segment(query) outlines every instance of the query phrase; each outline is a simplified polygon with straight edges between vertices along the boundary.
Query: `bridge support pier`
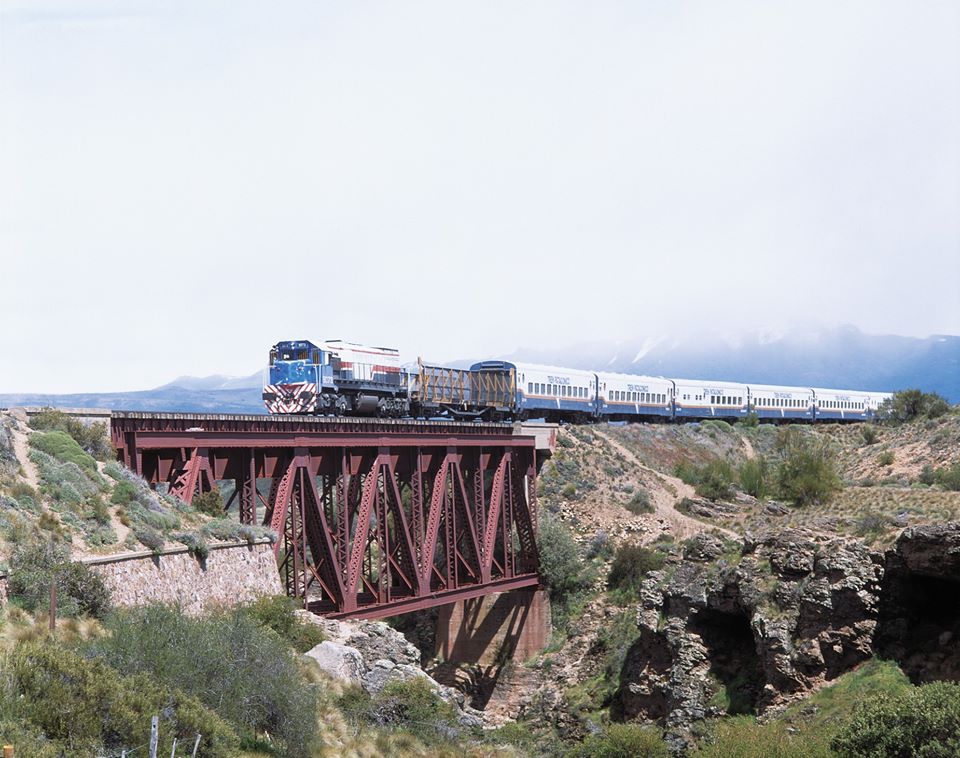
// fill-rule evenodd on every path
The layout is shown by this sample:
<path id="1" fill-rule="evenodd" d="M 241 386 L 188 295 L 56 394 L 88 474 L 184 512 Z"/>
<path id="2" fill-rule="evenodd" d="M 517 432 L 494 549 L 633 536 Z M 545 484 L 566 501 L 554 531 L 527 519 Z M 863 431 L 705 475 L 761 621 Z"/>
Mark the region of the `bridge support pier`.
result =
<path id="1" fill-rule="evenodd" d="M 486 667 L 501 666 L 509 660 L 525 661 L 542 652 L 549 643 L 552 632 L 549 598 L 544 590 L 533 588 L 492 594 L 441 606 L 437 622 L 436 654 L 449 664 L 471 663 Z"/>

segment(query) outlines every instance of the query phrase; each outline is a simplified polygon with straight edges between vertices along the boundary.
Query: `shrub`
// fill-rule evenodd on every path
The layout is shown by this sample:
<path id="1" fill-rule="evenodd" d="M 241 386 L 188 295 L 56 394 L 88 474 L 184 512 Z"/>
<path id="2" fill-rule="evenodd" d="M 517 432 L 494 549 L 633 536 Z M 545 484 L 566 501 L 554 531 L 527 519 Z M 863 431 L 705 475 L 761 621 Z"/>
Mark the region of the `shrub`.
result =
<path id="1" fill-rule="evenodd" d="M 936 475 L 934 470 L 930 464 L 925 464 L 922 469 L 918 477 L 919 483 L 930 486 L 936 483 Z"/>
<path id="2" fill-rule="evenodd" d="M 828 738 L 822 734 L 823 730 L 805 729 L 797 734 L 797 729 L 782 721 L 776 721 L 760 724 L 751 716 L 737 716 L 718 721 L 715 725 L 709 742 L 702 744 L 699 749 L 691 754 L 691 758 L 765 758 L 832 758 L 833 754 L 829 749 Z"/>
<path id="3" fill-rule="evenodd" d="M 896 393 L 881 404 L 878 410 L 878 417 L 888 424 L 895 426 L 924 417 L 931 419 L 941 416 L 949 411 L 949 405 L 943 397 L 936 393 L 925 393 L 918 389 L 907 389 Z"/>
<path id="4" fill-rule="evenodd" d="M 732 484 L 733 478 L 732 468 L 728 462 L 723 460 L 713 460 L 706 464 L 700 471 L 695 487 L 697 494 L 712 501 L 727 499 L 732 496 L 733 492 Z"/>
<path id="5" fill-rule="evenodd" d="M 866 424 L 860 427 L 861 436 L 865 445 L 871 445 L 875 444 L 879 436 L 877 427 L 871 424 Z"/>
<path id="6" fill-rule="evenodd" d="M 206 492 L 194 496 L 190 504 L 199 512 L 214 517 L 222 517 L 224 514 L 224 507 L 220 492 L 218 488 L 214 488 Z"/>
<path id="7" fill-rule="evenodd" d="M 758 414 L 751 410 L 747 415 L 740 419 L 738 423 L 743 426 L 749 428 L 754 428 L 759 426 L 760 419 Z"/>
<path id="8" fill-rule="evenodd" d="M 625 504 L 625 508 L 632 513 L 637 514 L 652 513 L 656 510 L 651 502 L 650 497 L 647 491 L 640 489 L 635 492 L 629 501 Z"/>
<path id="9" fill-rule="evenodd" d="M 657 730 L 631 723 L 610 723 L 601 733 L 589 735 L 573 754 L 577 758 L 669 758 L 670 754 L 666 744 L 661 738 Z"/>
<path id="10" fill-rule="evenodd" d="M 151 550 L 155 553 L 159 553 L 164 547 L 165 541 L 162 535 L 150 526 L 141 525 L 132 530 L 135 538 L 143 545 Z"/>
<path id="11" fill-rule="evenodd" d="M 322 642 L 326 637 L 321 628 L 317 625 L 301 621 L 294 612 L 299 604 L 294 599 L 281 595 L 279 596 L 265 596 L 243 607 L 243 611 L 250 615 L 258 624 L 272 630 L 299 652 L 306 652 Z"/>
<path id="12" fill-rule="evenodd" d="M 425 678 L 417 677 L 412 679 L 390 681 L 372 698 L 366 714 L 367 720 L 379 726 L 390 726 L 402 728 L 427 743 L 454 739 L 460 735 L 454 707 L 441 700 Z"/>
<path id="13" fill-rule="evenodd" d="M 84 564 L 70 561 L 69 548 L 64 545 L 39 539 L 35 539 L 17 545 L 10 558 L 9 592 L 28 610 L 48 607 L 50 586 L 55 580 L 57 588 L 59 612 L 66 616 L 80 614 L 101 618 L 105 615 L 110 605 L 110 595 L 101 578 Z"/>
<path id="14" fill-rule="evenodd" d="M 567 596 L 583 588 L 581 572 L 582 563 L 577 546 L 569 529 L 559 518 L 547 512 L 541 514 L 537 538 L 540 557 L 540 576 L 550 595 L 552 601 L 562 603 Z"/>
<path id="15" fill-rule="evenodd" d="M 569 499 L 575 499 L 577 494 L 577 490 L 576 486 L 572 483 L 566 483 L 561 490 L 561 494 L 564 498 Z"/>
<path id="16" fill-rule="evenodd" d="M 38 432 L 30 436 L 30 445 L 62 462 L 75 464 L 85 471 L 93 473 L 97 473 L 96 461 L 67 433 L 61 431 Z"/>
<path id="17" fill-rule="evenodd" d="M 935 476 L 936 483 L 951 491 L 960 491 L 960 461 L 949 467 L 944 467 L 937 469 Z"/>
<path id="18" fill-rule="evenodd" d="M 879 536 L 886 528 L 890 523 L 889 519 L 882 514 L 871 511 L 857 518 L 854 531 L 859 537 L 872 537 Z"/>
<path id="19" fill-rule="evenodd" d="M 67 415 L 61 411 L 51 408 L 47 408 L 30 418 L 30 424 L 31 428 L 38 431 L 60 431 L 66 433 L 72 438 L 88 453 L 100 460 L 104 460 L 113 453 L 108 437 L 106 423 L 98 422 L 91 424 L 85 424 Z"/>
<path id="20" fill-rule="evenodd" d="M 745 460 L 739 467 L 738 476 L 743 491 L 756 498 L 763 499 L 768 493 L 768 480 L 769 474 L 766 459 L 759 457 Z"/>
<path id="21" fill-rule="evenodd" d="M 179 542 L 187 547 L 191 554 L 201 561 L 207 559 L 209 552 L 209 547 L 202 535 L 196 532 L 184 532 L 171 535 L 173 540 Z"/>
<path id="22" fill-rule="evenodd" d="M 877 456 L 877 462 L 879 465 L 887 467 L 892 465 L 894 462 L 894 453 L 888 450 L 881 453 Z"/>
<path id="23" fill-rule="evenodd" d="M 617 549 L 607 577 L 607 588 L 612 589 L 630 591 L 636 590 L 649 572 L 657 570 L 662 567 L 664 560 L 664 555 L 658 551 L 638 545 L 626 543 L 620 545 Z"/>
<path id="24" fill-rule="evenodd" d="M 117 670 L 148 675 L 161 686 L 184 691 L 233 724 L 243 739 L 254 739 L 257 734 L 268 733 L 275 746 L 290 755 L 308 755 L 317 729 L 317 703 L 315 690 L 304 681 L 293 653 L 277 635 L 264 632 L 264 628 L 244 609 L 197 618 L 185 617 L 177 609 L 164 606 L 151 606 L 112 614 L 105 623 L 109 634 L 87 644 L 85 655 L 102 658 Z"/>
<path id="25" fill-rule="evenodd" d="M 777 485 L 780 496 L 802 506 L 820 502 L 827 502 L 842 485 L 836 470 L 835 458 L 826 441 L 816 441 L 802 434 L 796 428 L 788 428 L 778 437 L 777 448 L 780 458 L 776 473 Z"/>
<path id="26" fill-rule="evenodd" d="M 10 659 L 9 686 L 15 695 L 20 719 L 36 727 L 50 739 L 61 742 L 66 749 L 62 754 L 98 754 L 101 746 L 118 750 L 149 742 L 151 716 L 161 716 L 160 733 L 164 750 L 170 751 L 173 736 L 187 743 L 198 733 L 202 734 L 203 755 L 226 757 L 236 755 L 238 740 L 233 730 L 214 713 L 189 696 L 177 691 L 166 691 L 144 676 L 122 676 L 102 661 L 88 660 L 69 650 L 49 644 L 25 643 L 15 649 Z"/>
<path id="27" fill-rule="evenodd" d="M 935 758 L 960 755 L 960 684 L 952 682 L 936 682 L 915 687 L 898 694 L 881 693 L 856 705 L 852 719 L 838 732 L 831 745 L 842 758 L 864 758 L 876 756 L 920 756 Z"/>
<path id="28" fill-rule="evenodd" d="M 205 524 L 202 528 L 203 534 L 214 539 L 228 541 L 235 541 L 240 539 L 240 534 L 243 526 L 238 522 L 228 518 L 216 518 Z"/>
<path id="29" fill-rule="evenodd" d="M 609 556 L 612 549 L 611 539 L 609 533 L 604 530 L 598 530 L 591 539 L 587 549 L 586 557 L 589 559 L 597 557 L 602 557 Z"/>
<path id="30" fill-rule="evenodd" d="M 116 485 L 111 496 L 111 501 L 113 504 L 125 506 L 137 500 L 139 492 L 136 486 L 131 482 L 127 480 L 121 480 Z"/>

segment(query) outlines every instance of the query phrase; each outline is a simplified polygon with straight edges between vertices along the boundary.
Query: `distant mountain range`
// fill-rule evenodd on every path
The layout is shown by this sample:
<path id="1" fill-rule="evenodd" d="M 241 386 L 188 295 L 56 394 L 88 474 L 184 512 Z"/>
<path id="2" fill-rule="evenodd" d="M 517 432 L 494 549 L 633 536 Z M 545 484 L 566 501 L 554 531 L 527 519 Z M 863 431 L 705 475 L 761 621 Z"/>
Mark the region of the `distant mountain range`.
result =
<path id="1" fill-rule="evenodd" d="M 753 332 L 736 336 L 701 334 L 692 338 L 646 338 L 617 343 L 599 342 L 555 350 L 521 349 L 504 358 L 603 371 L 789 385 L 886 391 L 914 387 L 937 392 L 953 403 L 960 403 L 960 336 L 933 336 L 925 338 L 868 335 L 851 326 L 825 330 L 798 330 L 785 333 Z M 183 376 L 154 389 L 133 392 L 64 394 L 0 394 L 0 406 L 40 406 L 102 408 L 120 410 L 167 411 L 211 413 L 263 413 L 261 372 L 242 377 L 215 376 L 201 377 Z M 472 361 L 463 360 L 455 365 L 468 365 Z"/>

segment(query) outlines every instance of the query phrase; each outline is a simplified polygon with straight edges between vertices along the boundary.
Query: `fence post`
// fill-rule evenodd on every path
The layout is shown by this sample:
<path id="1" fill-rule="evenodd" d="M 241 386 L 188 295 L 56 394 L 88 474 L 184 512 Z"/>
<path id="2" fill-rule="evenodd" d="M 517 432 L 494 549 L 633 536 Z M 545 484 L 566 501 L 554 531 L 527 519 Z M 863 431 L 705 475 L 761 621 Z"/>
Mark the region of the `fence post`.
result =
<path id="1" fill-rule="evenodd" d="M 201 734 L 198 733 L 196 736 L 195 742 L 192 753 L 191 758 L 196 758 L 197 753 L 198 749 L 201 739 Z"/>
<path id="2" fill-rule="evenodd" d="M 14 745 L 3 745 L 3 758 L 14 758 Z"/>
<path id="3" fill-rule="evenodd" d="M 150 758 L 157 758 L 158 738 L 158 716 L 153 716 L 151 720 L 151 733 L 149 747 L 149 754 Z"/>
<path id="4" fill-rule="evenodd" d="M 50 590 L 49 630 L 54 633 L 56 629 L 57 605 L 57 584 L 56 575 L 51 579 Z"/>
<path id="5" fill-rule="evenodd" d="M 173 740 L 172 748 L 170 756 L 170 758 L 176 758 L 177 739 L 176 736 Z"/>

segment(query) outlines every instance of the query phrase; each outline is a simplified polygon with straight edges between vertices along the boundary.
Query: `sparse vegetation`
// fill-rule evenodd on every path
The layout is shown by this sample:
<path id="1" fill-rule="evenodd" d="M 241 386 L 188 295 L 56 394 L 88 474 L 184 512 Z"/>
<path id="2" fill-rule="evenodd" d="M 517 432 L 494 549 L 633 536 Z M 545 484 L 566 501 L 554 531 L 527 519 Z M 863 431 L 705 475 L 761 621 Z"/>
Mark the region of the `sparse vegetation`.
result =
<path id="1" fill-rule="evenodd" d="M 599 733 L 588 736 L 578 748 L 573 751 L 574 758 L 669 758 L 670 754 L 666 744 L 661 738 L 658 730 L 653 728 L 636 724 L 627 724 L 610 723 Z"/>
<path id="2" fill-rule="evenodd" d="M 877 456 L 877 463 L 881 466 L 888 467 L 893 464 L 895 459 L 893 451 L 888 450 L 881 453 Z"/>
<path id="3" fill-rule="evenodd" d="M 607 578 L 607 588 L 613 590 L 618 590 L 626 594 L 635 593 L 640 584 L 649 572 L 660 569 L 663 565 L 665 556 L 660 551 L 635 544 L 625 543 L 617 547 Z"/>
<path id="4" fill-rule="evenodd" d="M 56 583 L 58 598 L 58 614 L 65 616 L 83 615 L 102 618 L 110 607 L 110 595 L 102 581 L 87 565 L 71 561 L 69 548 L 64 544 L 45 540 L 39 536 L 17 545 L 10 558 L 9 590 L 11 598 L 27 610 L 45 610 L 49 607 L 50 585 Z"/>
<path id="5" fill-rule="evenodd" d="M 842 486 L 837 472 L 835 456 L 831 450 L 828 442 L 814 438 L 794 427 L 788 427 L 778 436 L 777 447 L 779 461 L 776 474 L 778 491 L 781 497 L 788 499 L 801 506 L 828 501 Z"/>
<path id="6" fill-rule="evenodd" d="M 890 426 L 896 426 L 922 418 L 933 419 L 941 417 L 951 409 L 945 398 L 936 393 L 925 393 L 918 389 L 908 389 L 894 393 L 893 397 L 883 402 L 878 410 L 878 417 Z"/>
<path id="7" fill-rule="evenodd" d="M 627 510 L 634 514 L 653 513 L 655 509 L 650 499 L 649 493 L 645 490 L 640 489 L 634 492 L 631 498 L 624 506 Z"/>
<path id="8" fill-rule="evenodd" d="M 738 472 L 739 482 L 744 492 L 759 499 L 765 498 L 768 493 L 769 467 L 764 457 L 754 457 L 741 462 Z"/>
<path id="9" fill-rule="evenodd" d="M 46 408 L 31 418 L 30 425 L 34 430 L 43 432 L 56 431 L 66 433 L 88 454 L 101 461 L 106 460 L 114 453 L 108 437 L 106 424 L 102 422 L 97 422 L 90 424 L 85 424 L 59 410 L 51 408 Z"/>
<path id="10" fill-rule="evenodd" d="M 210 490 L 194 496 L 192 500 L 192 505 L 195 510 L 206 515 L 214 517 L 222 517 L 224 514 L 224 507 L 220 491 L 216 487 Z"/>

